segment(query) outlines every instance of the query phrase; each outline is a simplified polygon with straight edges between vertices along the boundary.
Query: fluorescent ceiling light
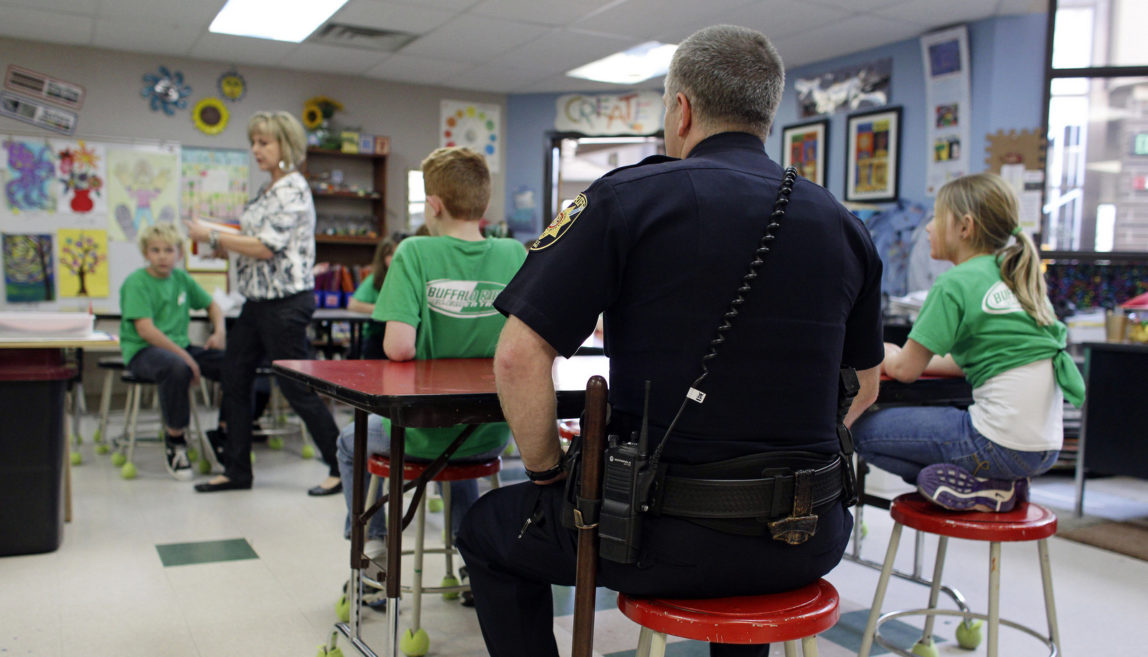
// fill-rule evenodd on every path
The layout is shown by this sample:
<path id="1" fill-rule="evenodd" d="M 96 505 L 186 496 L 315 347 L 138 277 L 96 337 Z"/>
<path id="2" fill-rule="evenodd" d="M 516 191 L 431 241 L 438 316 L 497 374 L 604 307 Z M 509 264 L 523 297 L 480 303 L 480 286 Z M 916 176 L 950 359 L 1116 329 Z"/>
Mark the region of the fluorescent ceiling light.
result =
<path id="1" fill-rule="evenodd" d="M 209 26 L 209 32 L 300 43 L 344 5 L 348 0 L 228 0 Z"/>
<path id="2" fill-rule="evenodd" d="M 650 41 L 566 72 L 566 76 L 618 84 L 633 84 L 666 74 L 673 54 L 678 45 Z"/>

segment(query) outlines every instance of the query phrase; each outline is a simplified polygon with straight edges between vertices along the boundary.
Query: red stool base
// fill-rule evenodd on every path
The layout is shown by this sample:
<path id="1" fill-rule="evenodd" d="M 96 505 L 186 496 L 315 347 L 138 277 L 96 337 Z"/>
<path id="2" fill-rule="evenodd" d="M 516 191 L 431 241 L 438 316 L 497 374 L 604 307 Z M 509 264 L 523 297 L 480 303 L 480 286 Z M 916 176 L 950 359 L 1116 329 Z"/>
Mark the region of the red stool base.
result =
<path id="1" fill-rule="evenodd" d="M 948 511 L 930 502 L 918 493 L 906 493 L 894 499 L 890 508 L 890 514 L 894 521 L 916 530 L 954 538 L 994 542 L 1030 541 L 1050 537 L 1056 533 L 1057 519 L 1052 511 L 1036 503 L 1020 503 L 1012 511 L 1001 513 Z"/>
<path id="2" fill-rule="evenodd" d="M 497 457 L 489 461 L 473 463 L 448 463 L 439 474 L 432 478 L 433 481 L 460 481 L 488 477 L 501 471 L 501 458 Z M 367 469 L 370 474 L 380 477 L 389 478 L 391 469 L 389 457 L 381 454 L 373 454 L 368 457 Z M 429 464 L 427 463 L 404 461 L 403 480 L 415 480 L 420 476 Z"/>
<path id="3" fill-rule="evenodd" d="M 737 644 L 762 644 L 796 640 L 816 635 L 834 626 L 839 618 L 839 596 L 834 587 L 824 579 L 794 591 L 773 594 L 709 599 L 676 599 L 638 598 L 619 593 L 618 606 L 622 613 L 635 622 L 656 632 L 702 641 Z"/>

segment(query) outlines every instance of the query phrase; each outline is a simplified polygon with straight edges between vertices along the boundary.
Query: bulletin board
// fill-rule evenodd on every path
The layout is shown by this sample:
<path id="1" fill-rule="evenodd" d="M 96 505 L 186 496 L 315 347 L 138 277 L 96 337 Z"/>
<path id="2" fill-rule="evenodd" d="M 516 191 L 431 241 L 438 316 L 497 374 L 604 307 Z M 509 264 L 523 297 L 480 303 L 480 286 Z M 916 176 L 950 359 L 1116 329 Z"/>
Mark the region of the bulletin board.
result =
<path id="1" fill-rule="evenodd" d="M 205 210 L 229 218 L 243 208 L 249 183 L 247 157 L 243 151 L 187 148 L 190 158 L 183 159 L 180 144 L 0 134 L 0 270 L 3 274 L 0 310 L 88 310 L 112 313 L 119 311 L 119 289 L 128 275 L 146 264 L 135 240 L 144 226 L 161 222 L 176 223 L 182 229 L 183 203 L 193 202 L 196 213 Z M 211 282 L 226 277 L 226 261 L 216 261 L 194 269 L 212 270 Z"/>

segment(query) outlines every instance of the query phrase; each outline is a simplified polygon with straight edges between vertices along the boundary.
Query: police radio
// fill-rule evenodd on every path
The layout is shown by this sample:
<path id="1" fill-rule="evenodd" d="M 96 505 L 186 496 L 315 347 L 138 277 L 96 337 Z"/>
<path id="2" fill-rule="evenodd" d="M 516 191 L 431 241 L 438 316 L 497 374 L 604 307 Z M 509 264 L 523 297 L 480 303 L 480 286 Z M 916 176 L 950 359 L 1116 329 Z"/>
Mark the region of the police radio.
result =
<path id="1" fill-rule="evenodd" d="M 747 272 L 743 277 L 728 309 L 723 316 L 708 352 L 702 359 L 702 373 L 693 383 L 653 455 L 648 455 L 648 429 L 650 382 L 646 381 L 645 398 L 641 430 L 628 441 L 620 441 L 617 436 L 611 436 L 604 452 L 602 498 L 598 531 L 600 558 L 619 563 L 631 564 L 637 561 L 641 545 L 641 514 L 649 510 L 655 492 L 651 490 L 657 472 L 661 453 L 688 402 L 703 403 L 705 395 L 698 387 L 708 374 L 709 366 L 743 304 L 765 256 L 769 253 L 780 220 L 784 215 L 797 174 L 795 167 L 787 167 L 774 206 Z"/>

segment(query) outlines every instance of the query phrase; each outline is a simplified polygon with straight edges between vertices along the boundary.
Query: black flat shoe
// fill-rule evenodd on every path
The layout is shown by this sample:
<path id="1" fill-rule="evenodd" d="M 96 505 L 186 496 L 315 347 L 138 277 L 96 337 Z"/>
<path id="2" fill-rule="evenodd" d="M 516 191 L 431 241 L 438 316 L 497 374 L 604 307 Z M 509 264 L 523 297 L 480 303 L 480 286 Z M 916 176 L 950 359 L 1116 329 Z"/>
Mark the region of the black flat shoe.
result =
<path id="1" fill-rule="evenodd" d="M 320 485 L 310 488 L 307 492 L 309 496 L 327 496 L 341 493 L 344 490 L 341 482 L 330 488 L 325 488 Z"/>
<path id="2" fill-rule="evenodd" d="M 206 493 L 230 490 L 244 490 L 251 489 L 252 485 L 252 480 L 242 481 L 237 481 L 230 480 L 218 483 L 205 482 L 194 485 L 197 492 L 202 492 Z"/>

